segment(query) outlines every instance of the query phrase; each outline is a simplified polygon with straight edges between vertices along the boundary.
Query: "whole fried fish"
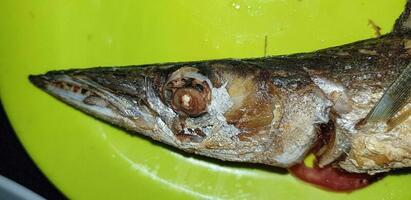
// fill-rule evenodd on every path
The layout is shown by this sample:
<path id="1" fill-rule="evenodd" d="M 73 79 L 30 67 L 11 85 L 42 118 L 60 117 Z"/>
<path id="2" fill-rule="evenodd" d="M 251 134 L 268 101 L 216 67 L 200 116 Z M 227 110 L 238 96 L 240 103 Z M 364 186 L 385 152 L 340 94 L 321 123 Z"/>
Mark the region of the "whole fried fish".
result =
<path id="1" fill-rule="evenodd" d="M 48 93 L 84 112 L 130 131 L 139 133 L 182 150 L 222 160 L 265 164 L 282 167 L 289 167 L 302 161 L 314 146 L 321 140 L 328 137 L 325 144 L 318 151 L 320 167 L 332 164 L 351 172 L 375 173 L 411 166 L 411 106 L 410 102 L 411 74 L 411 20 L 410 15 L 411 1 L 408 1 L 404 12 L 397 21 L 392 33 L 377 38 L 313 52 L 282 56 L 248 59 L 228 59 L 192 62 L 156 64 L 137 66 L 113 67 L 52 71 L 45 74 L 30 76 L 31 82 Z"/>

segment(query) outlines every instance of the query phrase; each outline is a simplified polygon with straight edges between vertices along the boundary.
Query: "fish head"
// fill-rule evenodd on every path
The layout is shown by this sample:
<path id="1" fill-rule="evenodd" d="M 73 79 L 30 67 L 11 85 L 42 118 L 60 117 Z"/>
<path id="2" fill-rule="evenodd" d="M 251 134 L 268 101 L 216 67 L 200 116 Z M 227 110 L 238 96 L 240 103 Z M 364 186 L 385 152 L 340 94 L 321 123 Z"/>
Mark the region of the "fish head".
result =
<path id="1" fill-rule="evenodd" d="M 329 105 L 316 91 L 305 77 L 297 73 L 290 75 L 288 71 L 265 68 L 255 62 L 231 60 L 121 67 L 81 69 L 77 70 L 53 71 L 42 75 L 30 76 L 30 79 L 35 85 L 68 104 L 99 119 L 170 145 L 186 151 L 225 160 L 263 163 L 278 166 L 289 166 L 301 160 L 309 150 L 316 139 L 315 123 L 326 122 Z"/>
<path id="2" fill-rule="evenodd" d="M 238 131 L 228 126 L 223 115 L 230 107 L 232 103 L 225 84 L 220 82 L 222 78 L 216 78 L 214 68 L 206 67 L 207 63 L 202 63 L 152 65 L 111 68 L 99 68 L 52 71 L 42 75 L 33 75 L 29 77 L 30 81 L 38 87 L 62 101 L 80 110 L 97 118 L 128 130 L 146 135 L 165 143 L 179 147 L 184 144 L 198 144 L 212 133 L 216 127 L 223 124 L 227 127 L 217 127 L 220 131 L 227 128 L 226 132 L 233 134 Z"/>

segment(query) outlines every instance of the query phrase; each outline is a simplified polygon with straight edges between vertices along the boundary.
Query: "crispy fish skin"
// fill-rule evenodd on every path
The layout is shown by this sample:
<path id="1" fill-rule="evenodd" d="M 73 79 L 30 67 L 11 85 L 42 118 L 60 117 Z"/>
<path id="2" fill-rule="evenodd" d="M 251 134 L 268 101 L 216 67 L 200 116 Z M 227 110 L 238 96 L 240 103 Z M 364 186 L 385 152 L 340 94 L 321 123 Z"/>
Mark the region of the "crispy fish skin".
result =
<path id="1" fill-rule="evenodd" d="M 407 23 L 410 3 L 408 3 L 405 11 L 398 21 L 393 33 L 376 38 L 314 52 L 283 56 L 248 59 L 228 59 L 193 62 L 159 64 L 136 66 L 94 68 L 54 71 L 29 77 L 33 84 L 66 103 L 97 118 L 136 133 L 142 134 L 185 151 L 228 161 L 259 163 L 282 167 L 289 167 L 302 161 L 316 143 L 321 133 L 319 126 L 331 123 L 335 125 L 334 140 L 322 152 L 321 166 L 333 163 L 350 172 L 362 172 L 375 173 L 392 169 L 411 166 L 411 122 L 409 116 L 410 102 L 397 115 L 396 123 L 376 123 L 358 127 L 358 123 L 365 118 L 387 89 L 405 69 L 411 60 L 411 37 L 408 33 Z"/>
<path id="2" fill-rule="evenodd" d="M 353 136 L 351 143 L 351 147 L 345 159 L 339 163 L 339 166 L 347 171 L 359 173 L 368 173 L 372 174 L 381 172 L 385 172 L 397 168 L 411 167 L 411 119 L 408 112 L 408 115 L 407 119 L 397 126 L 389 131 L 387 131 L 387 125 L 374 124 L 370 124 L 366 131 L 361 130 Z M 410 103 L 399 113 L 405 113 L 410 111 L 411 108 Z"/>

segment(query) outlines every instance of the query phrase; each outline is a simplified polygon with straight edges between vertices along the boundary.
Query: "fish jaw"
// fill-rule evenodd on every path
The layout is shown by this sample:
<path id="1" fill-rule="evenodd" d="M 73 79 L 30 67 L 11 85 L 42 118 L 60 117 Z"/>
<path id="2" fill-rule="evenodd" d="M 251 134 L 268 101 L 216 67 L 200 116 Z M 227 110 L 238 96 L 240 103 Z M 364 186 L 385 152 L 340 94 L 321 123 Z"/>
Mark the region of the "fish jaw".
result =
<path id="1" fill-rule="evenodd" d="M 80 73 L 69 71 L 64 71 L 55 72 L 51 72 L 41 75 L 30 75 L 29 79 L 34 85 L 60 100 L 90 115 L 103 120 L 117 126 L 125 128 L 128 130 L 138 132 L 147 135 L 151 135 L 156 125 L 156 120 L 153 114 L 141 100 L 141 98 L 132 97 L 125 95 L 121 95 L 109 88 L 105 87 L 94 80 L 92 76 L 84 73 Z"/>

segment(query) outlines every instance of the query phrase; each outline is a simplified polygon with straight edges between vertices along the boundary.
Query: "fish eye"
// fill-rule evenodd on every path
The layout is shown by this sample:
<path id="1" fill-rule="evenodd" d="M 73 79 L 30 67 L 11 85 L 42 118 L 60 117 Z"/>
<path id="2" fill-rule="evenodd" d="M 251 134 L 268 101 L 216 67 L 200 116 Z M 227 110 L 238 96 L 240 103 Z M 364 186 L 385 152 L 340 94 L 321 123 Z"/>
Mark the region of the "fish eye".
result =
<path id="1" fill-rule="evenodd" d="M 182 88 L 177 90 L 176 91 L 172 98 L 171 104 L 174 109 L 178 112 L 181 112 L 189 116 L 195 117 L 205 112 L 207 107 L 207 103 L 202 94 L 196 90 L 192 88 Z"/>
<path id="2" fill-rule="evenodd" d="M 182 68 L 174 72 L 164 86 L 162 90 L 162 96 L 165 101 L 171 106 L 173 110 L 183 116 L 196 117 L 207 112 L 207 108 L 211 101 L 211 90 L 209 85 L 205 79 L 207 78 L 200 74 L 199 74 L 195 68 L 190 68 Z"/>

